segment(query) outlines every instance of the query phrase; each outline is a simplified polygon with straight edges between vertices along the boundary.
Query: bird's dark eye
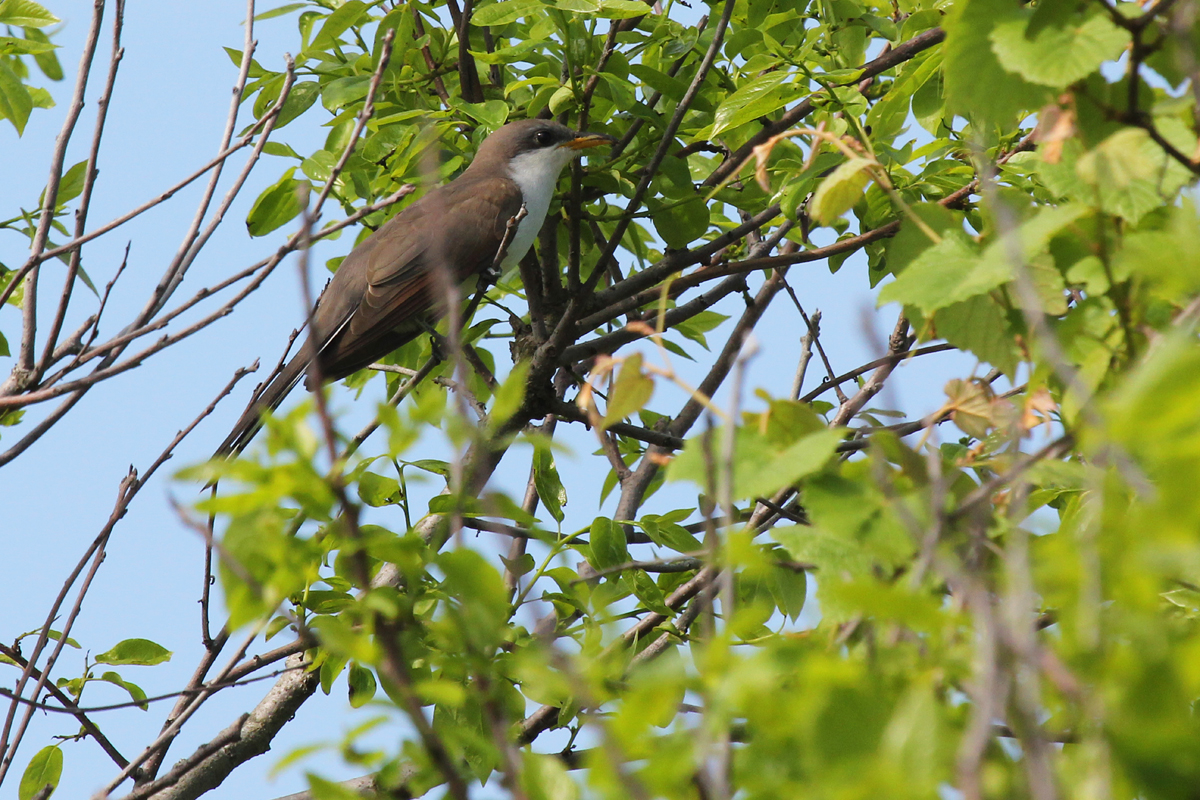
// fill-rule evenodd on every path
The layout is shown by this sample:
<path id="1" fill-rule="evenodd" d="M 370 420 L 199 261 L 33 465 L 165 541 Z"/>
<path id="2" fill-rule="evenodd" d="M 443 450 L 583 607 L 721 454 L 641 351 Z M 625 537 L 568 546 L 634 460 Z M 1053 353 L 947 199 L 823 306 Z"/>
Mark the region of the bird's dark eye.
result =
<path id="1" fill-rule="evenodd" d="M 534 135 L 534 139 L 537 145 L 541 147 L 546 147 L 552 144 L 554 140 L 553 134 L 547 130 L 539 130 Z"/>

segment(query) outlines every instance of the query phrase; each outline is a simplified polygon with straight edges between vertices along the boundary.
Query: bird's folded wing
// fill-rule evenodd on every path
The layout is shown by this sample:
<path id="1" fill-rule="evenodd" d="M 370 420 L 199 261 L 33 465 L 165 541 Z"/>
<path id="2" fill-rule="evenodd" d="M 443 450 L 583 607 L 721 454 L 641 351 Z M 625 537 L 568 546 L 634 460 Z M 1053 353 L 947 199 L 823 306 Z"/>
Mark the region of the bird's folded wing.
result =
<path id="1" fill-rule="evenodd" d="M 520 210 L 520 193 L 505 179 L 467 181 L 459 180 L 435 190 L 403 211 L 347 257 L 338 271 L 347 284 L 360 282 L 357 307 L 350 309 L 330 309 L 331 326 L 340 328 L 339 335 L 328 342 L 321 355 L 328 377 L 342 376 L 379 358 L 420 333 L 419 320 L 443 313 L 437 270 L 447 270 L 456 284 L 490 267 L 502 242 L 508 221 Z M 338 326 L 339 318 L 349 322 Z"/>

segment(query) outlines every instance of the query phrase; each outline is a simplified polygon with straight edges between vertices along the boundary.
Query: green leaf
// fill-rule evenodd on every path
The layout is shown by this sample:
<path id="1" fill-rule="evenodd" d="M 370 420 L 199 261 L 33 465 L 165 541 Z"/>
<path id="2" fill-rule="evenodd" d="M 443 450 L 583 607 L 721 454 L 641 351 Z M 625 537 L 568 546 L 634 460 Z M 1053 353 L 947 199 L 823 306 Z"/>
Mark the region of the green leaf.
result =
<path id="1" fill-rule="evenodd" d="M 1146 152 L 1146 145 L 1150 140 L 1147 132 L 1139 128 L 1124 128 L 1109 136 L 1097 146 L 1080 157 L 1076 163 L 1076 174 L 1089 185 L 1112 187 L 1124 189 L 1134 182 L 1152 178 L 1160 168 Z"/>
<path id="2" fill-rule="evenodd" d="M 529 361 L 521 361 L 516 363 L 510 373 L 495 391 L 493 404 L 488 417 L 489 425 L 493 428 L 497 428 L 513 416 L 520 408 L 524 400 L 529 366 Z"/>
<path id="3" fill-rule="evenodd" d="M 797 570 L 778 564 L 770 573 L 768 587 L 778 609 L 785 614 L 794 622 L 803 610 L 807 595 L 807 573 L 803 570 Z"/>
<path id="4" fill-rule="evenodd" d="M 779 70 L 762 75 L 742 85 L 719 105 L 715 113 L 713 125 L 709 138 L 715 138 L 723 132 L 770 113 L 786 104 L 794 94 L 794 90 L 783 91 L 783 84 L 792 77 L 786 72 Z"/>
<path id="5" fill-rule="evenodd" d="M 61 749 L 56 744 L 44 748 L 34 755 L 22 776 L 18 790 L 18 800 L 31 800 L 49 786 L 52 793 L 59 783 L 63 767 L 63 755 Z"/>
<path id="6" fill-rule="evenodd" d="M 919 256 L 892 282 L 882 287 L 879 294 L 879 305 L 895 302 L 916 306 L 927 314 L 987 292 L 1004 284 L 1011 278 L 1011 267 L 1003 261 L 994 261 L 985 268 L 978 252 L 966 234 L 959 231 L 948 231 L 941 242 L 927 249 Z"/>
<path id="7" fill-rule="evenodd" d="M 29 92 L 6 61 L 0 60 L 0 115 L 9 120 L 17 131 L 18 135 L 22 134 L 34 104 Z"/>
<path id="8" fill-rule="evenodd" d="M 560 86 L 551 96 L 548 105 L 553 114 L 563 113 L 569 109 L 574 105 L 576 99 L 574 91 L 570 85 Z"/>
<path id="9" fill-rule="evenodd" d="M 637 0 L 601 0 L 599 16 L 610 19 L 626 19 L 646 16 L 649 12 L 647 5 Z"/>
<path id="10" fill-rule="evenodd" d="M 39 42 L 34 40 L 3 36 L 0 36 L 0 56 L 10 56 L 47 53 L 57 48 L 54 44 Z"/>
<path id="11" fill-rule="evenodd" d="M 672 77 L 662 72 L 641 64 L 632 64 L 629 68 L 629 72 L 650 88 L 661 93 L 665 97 L 676 101 L 682 98 L 688 89 L 688 84 L 678 78 Z"/>
<path id="12" fill-rule="evenodd" d="M 898 275 L 920 254 L 935 244 L 924 231 L 905 215 L 901 220 L 900 230 L 886 244 L 886 271 Z M 952 212 L 937 203 L 917 203 L 910 206 L 911 211 L 939 235 L 943 235 L 957 223 L 962 225 Z"/>
<path id="13" fill-rule="evenodd" d="M 309 50 L 328 50 L 334 48 L 340 36 L 351 27 L 359 22 L 366 14 L 369 5 L 362 0 L 348 0 L 327 16 L 320 30 L 313 40 Z"/>
<path id="14" fill-rule="evenodd" d="M 341 783 L 325 779 L 311 772 L 306 772 L 305 776 L 308 782 L 309 790 L 308 794 L 316 800 L 361 800 L 363 794 Z"/>
<path id="15" fill-rule="evenodd" d="M 130 695 L 131 699 L 137 703 L 139 708 L 144 711 L 148 711 L 149 707 L 145 701 L 147 696 L 143 689 L 137 685 L 123 679 L 117 672 L 107 671 L 101 675 L 101 680 L 117 686 L 125 690 Z"/>
<path id="16" fill-rule="evenodd" d="M 445 477 L 449 475 L 449 464 L 444 461 L 432 459 L 422 459 L 415 461 L 402 461 L 402 463 L 408 466 L 412 466 L 418 469 Z"/>
<path id="17" fill-rule="evenodd" d="M 302 183 L 293 179 L 295 167 L 287 170 L 278 182 L 269 187 L 256 199 L 247 218 L 247 227 L 251 236 L 262 236 L 277 229 L 297 216 L 301 210 L 301 205 L 297 195 L 297 190 Z"/>
<path id="18" fill-rule="evenodd" d="M 553 0 L 555 8 L 570 14 L 596 14 L 600 9 L 600 0 Z"/>
<path id="19" fill-rule="evenodd" d="M 457 105 L 464 113 L 493 130 L 502 126 L 508 117 L 509 109 L 508 104 L 500 100 L 492 100 L 481 103 L 472 103 L 462 102 Z"/>
<path id="20" fill-rule="evenodd" d="M 551 452 L 549 447 L 535 447 L 533 462 L 533 468 L 535 487 L 540 498 L 547 511 L 560 524 L 564 520 L 563 507 L 567 502 L 567 495 L 558 472 Z"/>
<path id="21" fill-rule="evenodd" d="M 328 180 L 336 164 L 336 159 L 333 154 L 325 150 L 317 150 L 308 158 L 301 163 L 301 171 L 309 178 L 314 181 L 323 182 Z"/>
<path id="22" fill-rule="evenodd" d="M 266 154 L 275 156 L 288 157 L 303 160 L 303 158 L 292 148 L 288 145 L 284 143 L 273 141 L 269 141 L 264 146 L 262 151 Z"/>
<path id="23" fill-rule="evenodd" d="M 1017 4 L 1001 0 L 965 0 L 952 6 L 943 24 L 946 31 L 943 68 L 948 112 L 961 114 L 990 126 L 999 125 L 1008 128 L 1015 124 L 1017 111 L 1041 108 L 1050 98 L 1048 91 L 1028 83 L 1002 66 L 991 46 L 990 34 L 996 26 L 1019 15 Z"/>
<path id="24" fill-rule="evenodd" d="M 52 50 L 48 52 L 34 54 L 34 60 L 47 78 L 54 81 L 59 81 L 63 79 L 64 75 L 62 68 L 56 53 Z M 45 33 L 33 27 L 24 27 L 25 39 L 49 45 L 50 41 Z"/>
<path id="25" fill-rule="evenodd" d="M 60 20 L 43 7 L 31 0 L 0 0 L 0 25 L 18 26 L 40 28 L 59 22 Z"/>
<path id="26" fill-rule="evenodd" d="M 155 665 L 169 661 L 173 654 L 160 645 L 152 641 L 138 638 L 122 640 L 109 650 L 95 657 L 94 662 L 111 665 Z"/>
<path id="27" fill-rule="evenodd" d="M 62 640 L 62 634 L 60 631 L 51 629 L 47 633 L 48 638 L 51 640 L 58 641 Z M 69 646 L 75 649 L 81 649 L 80 643 L 68 636 L 64 642 Z M 31 635 L 34 633 L 40 633 L 40 631 L 35 631 L 25 635 Z M 21 638 L 25 638 L 23 635 Z"/>
<path id="28" fill-rule="evenodd" d="M 648 403 L 654 392 L 654 381 L 642 371 L 642 357 L 640 353 L 635 353 L 626 358 L 610 393 L 605 415 L 601 424 L 604 429 L 640 410 Z"/>
<path id="29" fill-rule="evenodd" d="M 477 26 L 487 26 L 504 25 L 523 17 L 541 13 L 543 6 L 542 0 L 501 0 L 494 3 L 477 8 L 472 15 L 471 24 Z"/>
<path id="30" fill-rule="evenodd" d="M 87 161 L 82 161 L 70 167 L 62 176 L 55 204 L 60 208 L 80 195 L 83 189 L 86 173 Z"/>
<path id="31" fill-rule="evenodd" d="M 674 522 L 667 521 L 654 515 L 647 515 L 638 523 L 654 543 L 681 553 L 693 553 L 703 548 L 697 538 L 686 529 Z"/>
<path id="32" fill-rule="evenodd" d="M 665 602 L 664 592 L 659 588 L 644 570 L 634 570 L 629 576 L 631 581 L 634 594 L 645 607 L 652 611 L 669 617 L 673 612 Z"/>
<path id="33" fill-rule="evenodd" d="M 373 507 L 380 507 L 397 503 L 401 497 L 400 487 L 397 480 L 370 472 L 364 472 L 358 481 L 358 494 L 361 500 L 366 504 Z"/>
<path id="34" fill-rule="evenodd" d="M 1103 62 L 1116 59 L 1129 44 L 1129 34 L 1110 21 L 1103 11 L 1097 9 L 1084 18 L 1075 17 L 1066 24 L 1053 24 L 1039 27 L 1036 31 L 1022 17 L 999 22 L 990 33 L 992 47 L 1002 66 L 1010 72 L 1018 74 L 1030 82 L 1057 88 L 1064 88 L 1081 80 L 1097 70 Z"/>
<path id="35" fill-rule="evenodd" d="M 321 90 L 322 105 L 329 111 L 334 112 L 343 107 L 361 100 L 367 96 L 372 77 L 368 75 L 358 75 L 345 77 L 336 79 L 325 85 Z"/>
<path id="36" fill-rule="evenodd" d="M 509 608 L 508 593 L 500 573 L 480 554 L 472 550 L 461 549 L 440 553 L 435 561 L 446 576 L 442 586 L 446 592 L 457 600 L 465 627 L 482 641 L 494 642 L 506 630 Z"/>
<path id="37" fill-rule="evenodd" d="M 708 350 L 708 346 L 704 334 L 714 329 L 730 317 L 709 310 L 705 310 L 682 322 L 675 325 L 673 329 L 689 339 L 697 342 Z"/>
<path id="38" fill-rule="evenodd" d="M 737 430 L 732 464 L 735 499 L 768 496 L 780 488 L 791 485 L 821 469 L 833 454 L 844 432 L 838 430 L 821 429 L 802 437 L 787 447 L 777 450 L 758 431 L 745 426 Z M 711 454 L 705 454 L 704 437 L 693 437 L 686 442 L 685 449 L 670 463 L 669 474 L 670 480 L 687 480 L 697 484 L 706 491 L 711 478 L 719 486 L 728 465 L 722 455 L 723 434 L 717 431 L 710 438 Z"/>
<path id="39" fill-rule="evenodd" d="M 1145 215 L 1162 205 L 1162 198 L 1172 196 L 1190 179 L 1183 168 L 1167 156 L 1153 141 L 1136 135 L 1115 135 L 1097 145 L 1103 152 L 1091 158 L 1083 149 L 1078 139 L 1067 140 L 1063 148 L 1061 161 L 1051 164 L 1042 159 L 1037 160 L 1037 178 L 1054 194 L 1099 208 L 1135 224 Z M 1160 132 L 1177 147 L 1189 152 L 1196 148 L 1196 137 L 1174 118 L 1166 117 L 1158 120 Z M 1136 144 L 1140 140 L 1139 153 L 1120 153 L 1120 143 Z M 1152 175 L 1144 179 L 1136 179 L 1150 163 L 1157 165 Z M 1119 180 L 1131 179 L 1127 185 L 1118 185 L 1109 176 Z"/>
<path id="40" fill-rule="evenodd" d="M 822 181 L 814 195 L 811 204 L 813 219 L 823 225 L 828 225 L 848 211 L 859 201 L 871 179 L 870 169 L 872 162 L 866 159 L 857 157 L 848 160 L 840 165 Z"/>
<path id="41" fill-rule="evenodd" d="M 287 14 L 297 10 L 303 9 L 308 7 L 308 3 L 292 3 L 260 13 L 254 17 L 255 22 L 273 18 Z"/>
<path id="42" fill-rule="evenodd" d="M 274 74 L 263 68 L 256 60 L 252 58 L 246 75 L 250 78 L 259 78 Z M 228 47 L 223 47 L 234 66 L 240 69 L 244 55 L 244 51 Z"/>
<path id="43" fill-rule="evenodd" d="M 652 212 L 651 216 L 656 231 L 672 249 L 682 249 L 708 231 L 710 220 L 709 207 L 702 197 L 696 196 L 685 202 L 662 207 L 658 210 Z"/>
<path id="44" fill-rule="evenodd" d="M 934 318 L 937 336 L 957 347 L 971 352 L 982 361 L 993 365 L 1011 378 L 1015 376 L 1016 367 L 1021 355 L 1012 335 L 1002 308 L 990 295 L 982 294 L 938 310 Z"/>
<path id="45" fill-rule="evenodd" d="M 500 559 L 504 564 L 508 572 L 515 577 L 520 577 L 533 571 L 536 567 L 536 562 L 531 554 L 527 553 L 523 553 L 518 559 L 510 559 L 504 556 L 500 556 Z"/>
<path id="46" fill-rule="evenodd" d="M 277 116 L 274 128 L 278 130 L 288 124 L 306 111 L 313 105 L 320 93 L 320 87 L 318 83 L 313 81 L 305 81 L 293 85 Z"/>
<path id="47" fill-rule="evenodd" d="M 371 670 L 356 663 L 352 663 L 348 675 L 348 690 L 349 702 L 352 708 L 359 708 L 371 701 L 376 694 L 377 686 L 374 674 Z"/>
<path id="48" fill-rule="evenodd" d="M 843 435 L 842 431 L 834 429 L 817 431 L 802 438 L 768 460 L 758 461 L 759 468 L 744 478 L 737 481 L 736 490 L 738 497 L 768 496 L 781 488 L 791 485 L 821 469 L 833 455 Z M 762 453 L 751 454 L 761 460 Z"/>
<path id="49" fill-rule="evenodd" d="M 598 569 L 616 567 L 629 561 L 627 545 L 625 533 L 623 528 L 606 517 L 596 517 L 591 525 L 589 541 L 592 554 L 592 565 Z"/>
<path id="50" fill-rule="evenodd" d="M 580 791 L 578 786 L 568 773 L 561 759 L 556 756 L 539 754 L 527 750 L 520 752 L 525 764 L 520 776 L 525 789 L 525 795 L 531 800 L 580 800 Z"/>

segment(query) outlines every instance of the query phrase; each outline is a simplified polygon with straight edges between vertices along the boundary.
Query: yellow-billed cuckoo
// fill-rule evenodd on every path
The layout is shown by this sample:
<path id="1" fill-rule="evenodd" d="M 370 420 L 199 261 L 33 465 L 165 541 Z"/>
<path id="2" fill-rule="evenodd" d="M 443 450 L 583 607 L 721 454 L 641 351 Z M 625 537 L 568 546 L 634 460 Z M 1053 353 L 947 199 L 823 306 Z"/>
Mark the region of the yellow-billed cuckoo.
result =
<path id="1" fill-rule="evenodd" d="M 492 269 L 510 222 L 524 205 L 526 212 L 511 236 L 501 269 L 516 264 L 528 251 L 541 228 L 561 170 L 584 149 L 614 141 L 601 134 L 581 134 L 553 121 L 535 119 L 508 123 L 485 139 L 471 165 L 453 181 L 433 190 L 395 216 L 348 254 L 316 303 L 312 317 L 318 340 L 305 346 L 251 402 L 214 456 L 221 457 L 240 452 L 258 431 L 262 412 L 275 409 L 306 373 L 313 351 L 319 354 L 320 375 L 327 381 L 342 379 L 420 335 L 431 320 L 445 312 L 436 270 L 447 269 L 459 284 Z"/>

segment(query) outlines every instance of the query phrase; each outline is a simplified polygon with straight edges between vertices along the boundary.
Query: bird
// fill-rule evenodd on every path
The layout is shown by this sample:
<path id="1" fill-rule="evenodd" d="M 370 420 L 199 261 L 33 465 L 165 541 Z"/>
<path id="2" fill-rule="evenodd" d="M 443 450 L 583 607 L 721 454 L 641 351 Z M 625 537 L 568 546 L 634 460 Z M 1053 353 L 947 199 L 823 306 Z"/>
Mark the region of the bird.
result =
<path id="1" fill-rule="evenodd" d="M 437 270 L 448 269 L 460 286 L 492 270 L 512 220 L 518 219 L 499 270 L 503 271 L 522 260 L 543 225 L 561 170 L 585 149 L 614 142 L 613 136 L 595 133 L 581 133 L 552 120 L 532 119 L 511 122 L 498 128 L 483 141 L 470 165 L 457 178 L 431 191 L 401 211 L 346 256 L 313 307 L 308 342 L 252 400 L 214 454 L 217 460 L 241 453 L 261 427 L 263 413 L 276 408 L 308 372 L 315 352 L 322 381 L 333 382 L 365 367 L 420 335 L 444 313 L 444 283 Z M 315 390 L 311 377 L 306 382 L 307 390 Z"/>

